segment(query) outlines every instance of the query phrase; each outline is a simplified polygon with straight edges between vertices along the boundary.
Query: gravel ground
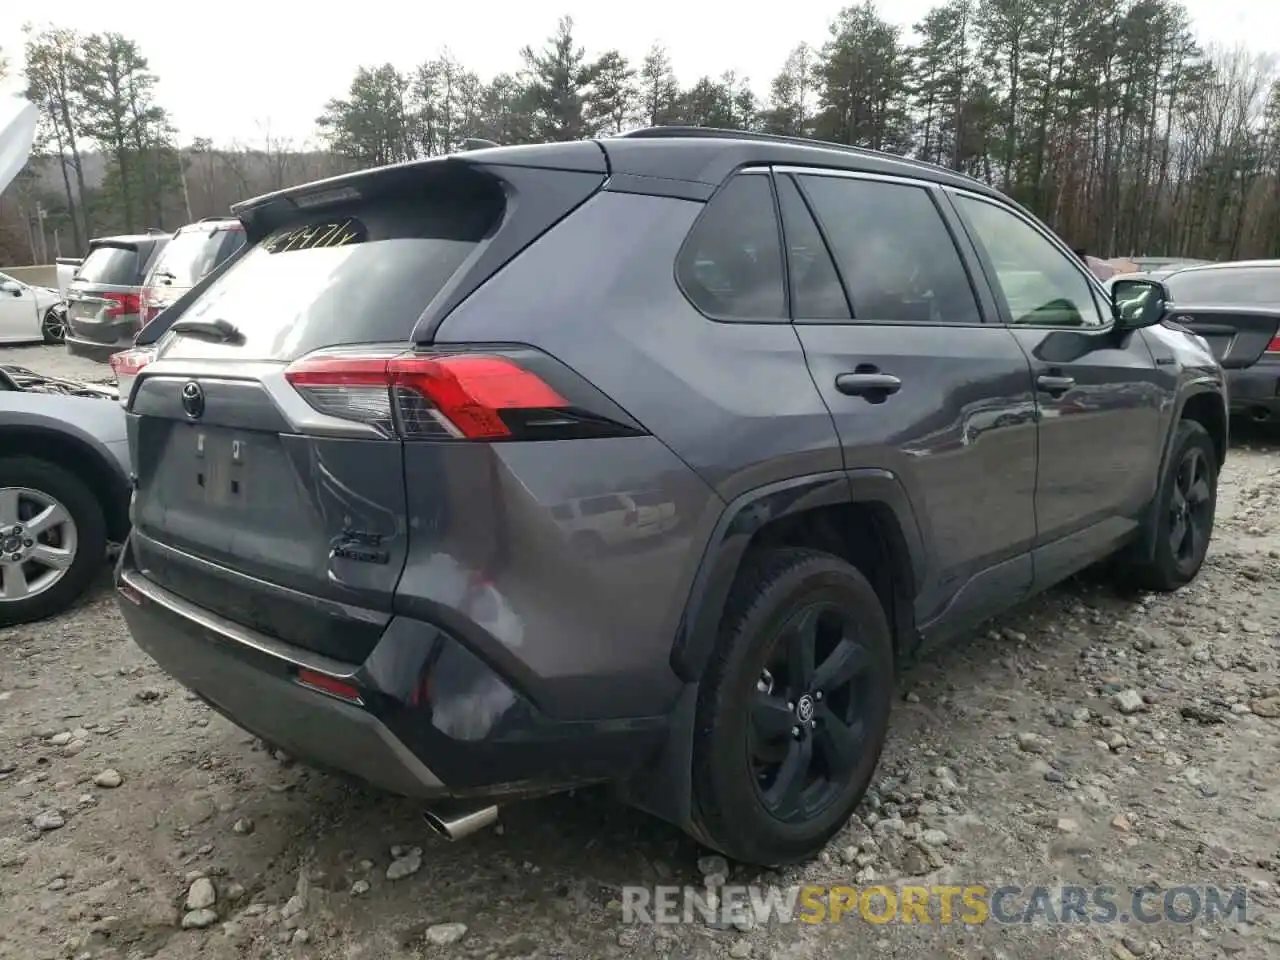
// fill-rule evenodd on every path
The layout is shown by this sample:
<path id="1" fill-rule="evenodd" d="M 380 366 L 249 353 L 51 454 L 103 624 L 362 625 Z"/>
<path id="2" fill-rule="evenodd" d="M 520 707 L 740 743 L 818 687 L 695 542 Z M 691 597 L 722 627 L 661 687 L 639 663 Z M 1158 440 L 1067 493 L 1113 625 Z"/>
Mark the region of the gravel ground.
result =
<path id="1" fill-rule="evenodd" d="M 1055 950 L 1070 958 L 1280 956 L 1280 563 L 1280 448 L 1266 437 L 1248 437 L 1234 449 L 1221 482 L 1218 533 L 1199 581 L 1176 595 L 1121 598 L 1104 583 L 1082 578 L 1020 608 L 969 642 L 934 656 L 902 677 L 891 737 L 874 794 L 819 861 L 760 879 L 785 883 L 1060 886 L 1247 888 L 1247 917 L 1147 924 L 937 924 L 835 924 L 623 924 L 619 903 L 622 884 L 697 883 L 726 870 L 674 830 L 592 791 L 507 808 L 498 827 L 452 845 L 429 834 L 414 804 L 361 789 L 276 756 L 183 692 L 131 643 L 104 581 L 78 609 L 51 622 L 0 631 L 0 958 L 314 958 L 322 960 L 405 958 L 769 958 L 972 957 L 1041 960 Z M 41 362 L 47 347 L 0 352 L 46 372 L 82 372 Z M 757 873 L 734 867 L 730 883 L 752 881 Z"/>

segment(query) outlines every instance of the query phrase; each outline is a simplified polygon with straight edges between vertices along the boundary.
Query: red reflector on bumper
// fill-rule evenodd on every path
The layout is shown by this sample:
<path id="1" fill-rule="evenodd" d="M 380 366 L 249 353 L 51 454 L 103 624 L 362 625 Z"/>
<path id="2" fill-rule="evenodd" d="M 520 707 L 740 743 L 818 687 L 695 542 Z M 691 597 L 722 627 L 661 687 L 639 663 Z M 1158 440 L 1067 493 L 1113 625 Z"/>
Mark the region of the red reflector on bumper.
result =
<path id="1" fill-rule="evenodd" d="M 349 683 L 328 675 L 307 669 L 302 668 L 297 671 L 296 679 L 299 684 L 355 704 L 361 704 L 362 700 L 358 689 Z"/>

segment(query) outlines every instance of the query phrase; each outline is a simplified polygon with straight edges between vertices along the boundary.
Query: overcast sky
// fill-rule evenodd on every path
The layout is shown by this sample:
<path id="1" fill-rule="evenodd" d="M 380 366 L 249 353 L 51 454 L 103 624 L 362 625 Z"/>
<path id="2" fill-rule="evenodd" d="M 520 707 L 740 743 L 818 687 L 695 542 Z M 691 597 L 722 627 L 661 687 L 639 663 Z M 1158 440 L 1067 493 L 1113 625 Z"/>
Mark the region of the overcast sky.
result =
<path id="1" fill-rule="evenodd" d="M 409 0 L 360 0 L 346 7 L 321 0 L 308 4 L 247 0 L 223 0 L 203 6 L 156 0 L 60 0 L 48 5 L 31 0 L 5 0 L 0 46 L 14 67 L 21 60 L 23 22 L 74 27 L 83 32 L 114 30 L 136 40 L 159 78 L 159 101 L 171 111 L 183 142 L 204 135 L 222 144 L 260 140 L 264 129 L 300 142 L 313 136 L 315 119 L 329 98 L 343 95 L 357 66 L 388 62 L 406 69 L 437 54 L 446 45 L 461 62 L 487 79 L 499 71 L 517 69 L 522 45 L 541 45 L 563 13 L 573 16 L 579 40 L 590 55 L 614 46 L 638 62 L 655 39 L 666 44 L 682 82 L 731 69 L 748 76 L 761 95 L 789 50 L 802 39 L 819 46 L 827 37 L 830 20 L 840 6 L 838 0 L 786 0 L 779 4 L 696 0 L 647 0 L 634 4 L 585 3 L 580 0 L 502 0 L 419 4 Z M 1280 16 L 1263 0 L 1185 0 L 1202 42 L 1280 51 Z M 880 7 L 893 20 L 909 26 L 934 4 L 929 0 L 885 0 Z"/>

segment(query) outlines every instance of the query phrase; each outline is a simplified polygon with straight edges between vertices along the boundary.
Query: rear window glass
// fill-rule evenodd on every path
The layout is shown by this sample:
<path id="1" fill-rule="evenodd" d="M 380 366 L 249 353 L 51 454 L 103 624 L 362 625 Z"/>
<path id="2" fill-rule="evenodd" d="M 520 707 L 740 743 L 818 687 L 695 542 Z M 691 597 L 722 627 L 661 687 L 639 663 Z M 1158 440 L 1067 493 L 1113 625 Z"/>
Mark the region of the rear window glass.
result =
<path id="1" fill-rule="evenodd" d="M 141 283 L 140 273 L 141 266 L 137 249 L 113 246 L 98 246 L 91 251 L 76 274 L 75 279 L 91 283 L 118 286 L 135 286 Z"/>
<path id="2" fill-rule="evenodd" d="M 219 229 L 195 229 L 176 234 L 160 255 L 150 277 L 152 284 L 191 287 L 224 261 L 244 243 L 245 237 L 243 230 Z"/>
<path id="3" fill-rule="evenodd" d="M 1175 303 L 1230 306 L 1280 304 L 1280 268 L 1236 268 L 1213 270 L 1197 270 L 1173 274 L 1164 281 Z"/>
<path id="4" fill-rule="evenodd" d="M 276 230 L 246 252 L 182 313 L 181 319 L 226 321 L 237 327 L 244 338 L 235 355 L 288 360 L 318 348 L 368 342 L 406 341 L 432 299 L 441 291 L 501 215 L 501 199 L 460 191 L 425 202 L 409 200 L 332 213 L 317 212 L 313 218 Z M 175 343 L 169 355 L 182 355 L 183 348 Z"/>

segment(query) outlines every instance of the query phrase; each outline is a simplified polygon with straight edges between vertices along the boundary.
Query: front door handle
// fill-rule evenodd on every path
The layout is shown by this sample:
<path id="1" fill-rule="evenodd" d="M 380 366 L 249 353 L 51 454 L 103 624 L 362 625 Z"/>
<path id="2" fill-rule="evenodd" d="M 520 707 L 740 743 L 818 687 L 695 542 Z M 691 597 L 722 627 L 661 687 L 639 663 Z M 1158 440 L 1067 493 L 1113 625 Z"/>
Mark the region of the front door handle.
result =
<path id="1" fill-rule="evenodd" d="M 873 403 L 883 402 L 888 396 L 898 392 L 902 385 L 901 380 L 894 376 L 878 372 L 852 372 L 838 375 L 835 380 L 835 386 L 838 392 L 848 396 L 862 397 Z"/>
<path id="2" fill-rule="evenodd" d="M 1038 388 L 1056 397 L 1060 396 L 1072 388 L 1076 382 L 1073 377 L 1066 376 L 1042 375 L 1037 380 Z"/>

